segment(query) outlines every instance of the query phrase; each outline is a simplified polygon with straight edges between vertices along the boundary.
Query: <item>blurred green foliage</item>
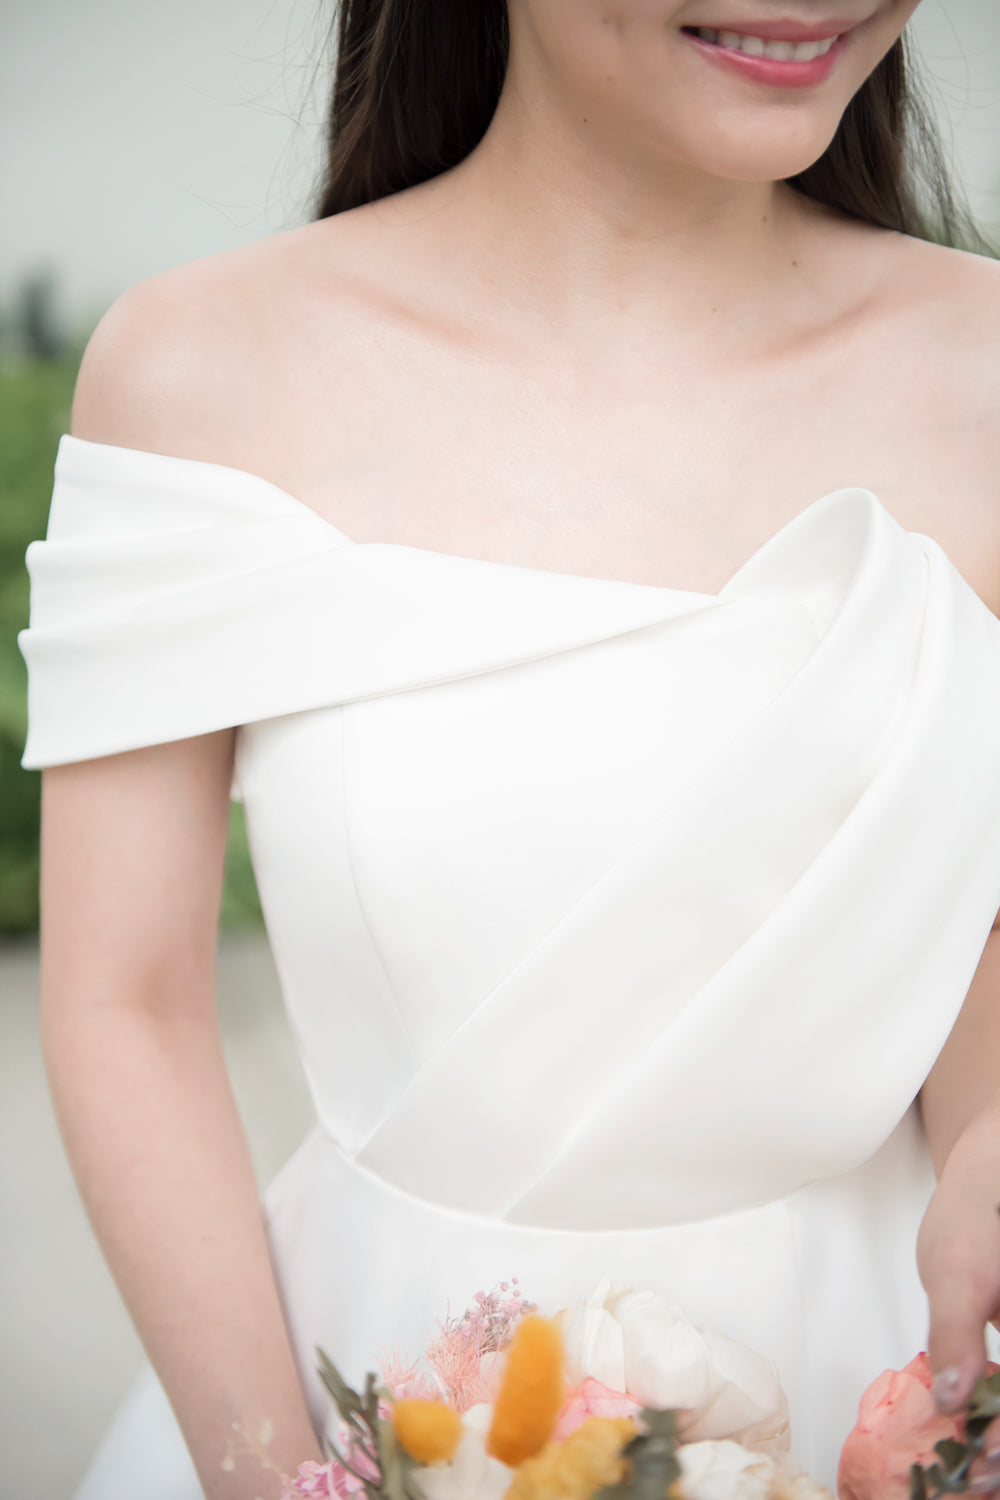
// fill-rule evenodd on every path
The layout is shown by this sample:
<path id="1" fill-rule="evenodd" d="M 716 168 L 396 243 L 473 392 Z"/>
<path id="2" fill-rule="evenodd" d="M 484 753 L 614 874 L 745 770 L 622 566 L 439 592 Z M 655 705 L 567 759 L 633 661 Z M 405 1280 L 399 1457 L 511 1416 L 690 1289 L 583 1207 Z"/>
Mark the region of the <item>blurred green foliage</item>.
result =
<path id="1" fill-rule="evenodd" d="M 20 765 L 27 729 L 27 673 L 16 635 L 29 621 L 29 579 L 23 555 L 30 541 L 45 536 L 58 438 L 69 429 L 73 390 L 84 345 L 78 345 L 56 360 L 21 357 L 0 367 L 0 937 L 38 931 L 38 841 L 41 772 L 24 770 Z M 241 804 L 230 804 L 229 842 L 220 923 L 225 928 L 260 924 L 262 918 L 248 850 Z"/>

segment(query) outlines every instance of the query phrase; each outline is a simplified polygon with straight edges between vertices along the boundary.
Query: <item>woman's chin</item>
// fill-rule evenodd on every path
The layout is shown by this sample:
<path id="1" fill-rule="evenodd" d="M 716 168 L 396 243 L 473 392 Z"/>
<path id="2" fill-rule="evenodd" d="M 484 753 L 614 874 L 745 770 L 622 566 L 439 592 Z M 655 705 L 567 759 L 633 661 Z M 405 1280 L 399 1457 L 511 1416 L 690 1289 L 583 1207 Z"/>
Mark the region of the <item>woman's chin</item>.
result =
<path id="1" fill-rule="evenodd" d="M 836 120 L 827 128 L 804 128 L 794 132 L 784 129 L 781 135 L 770 129 L 754 132 L 747 121 L 740 132 L 729 132 L 714 145 L 703 140 L 696 159 L 690 162 L 709 175 L 732 181 L 759 182 L 783 180 L 804 172 L 821 158 L 830 144 L 836 129 Z"/>

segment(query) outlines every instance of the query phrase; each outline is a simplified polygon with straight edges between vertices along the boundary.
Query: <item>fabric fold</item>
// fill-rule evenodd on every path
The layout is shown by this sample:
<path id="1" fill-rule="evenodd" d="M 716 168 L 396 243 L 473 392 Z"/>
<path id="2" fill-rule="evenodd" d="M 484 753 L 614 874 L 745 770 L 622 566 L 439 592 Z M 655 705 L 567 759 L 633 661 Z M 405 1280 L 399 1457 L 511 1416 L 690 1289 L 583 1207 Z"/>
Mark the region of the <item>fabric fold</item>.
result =
<path id="1" fill-rule="evenodd" d="M 32 617 L 18 638 L 29 672 L 27 768 L 60 764 L 233 726 L 236 776 L 270 946 L 318 1124 L 264 1192 L 262 1205 L 295 1357 L 318 1426 L 331 1416 L 314 1364 L 317 1343 L 357 1381 L 391 1341 L 406 1340 L 411 1355 L 480 1289 L 516 1275 L 525 1294 L 555 1307 L 587 1293 L 601 1276 L 654 1291 L 776 1361 L 789 1399 L 795 1457 L 829 1485 L 861 1390 L 886 1367 L 901 1368 L 924 1342 L 927 1308 L 912 1252 L 935 1177 L 916 1097 L 960 1011 L 1000 902 L 1000 623 L 932 539 L 902 529 L 871 490 L 851 486 L 819 497 L 773 534 L 716 594 L 559 574 L 387 543 L 357 543 L 280 487 L 241 469 L 82 441 L 68 434 L 60 442 L 47 536 L 28 547 Z M 94 1469 L 94 1495 L 124 1500 L 153 1417 L 139 1404 L 127 1410 Z M 163 1400 L 152 1441 L 168 1459 L 184 1443 Z"/>
<path id="2" fill-rule="evenodd" d="M 423 1065 L 356 1160 L 416 1194 L 457 1207 L 559 1228 L 632 1228 L 740 1209 L 792 1191 L 817 1175 L 844 1171 L 871 1153 L 898 1122 L 940 1049 L 969 984 L 1000 897 L 1000 719 L 1000 678 L 995 621 L 934 545 L 913 548 L 904 532 L 878 528 L 825 635 L 785 687 L 670 805 L 664 815 Z M 840 1118 L 837 1038 L 816 1049 L 825 1027 L 847 1023 L 864 1058 L 856 1069 L 854 1118 Z M 886 913 L 877 965 L 854 937 L 859 886 L 869 892 L 865 911 Z M 961 868 L 973 871 L 978 896 L 949 905 Z M 882 1074 L 884 1050 L 895 1036 L 901 1056 L 889 1090 Z M 929 1029 L 911 1022 L 914 1006 L 936 1017 Z M 773 1092 L 781 1106 L 761 1108 L 761 1096 Z M 464 1121 L 459 1145 L 450 1132 L 456 1118 Z M 528 1033 L 536 1044 L 525 1056 L 519 1040 Z"/>
<path id="3" fill-rule="evenodd" d="M 797 602 L 821 615 L 866 527 L 893 524 L 870 492 L 851 488 L 822 497 L 770 539 L 717 595 L 522 568 L 389 543 L 355 543 L 312 510 L 261 477 L 219 465 L 87 442 L 67 434 L 60 440 L 47 535 L 27 548 L 32 613 L 17 640 L 28 669 L 29 731 L 21 764 L 28 769 L 83 759 L 328 705 L 394 692 L 508 666 L 698 612 L 782 597 L 781 572 L 797 578 Z"/>
<path id="4" fill-rule="evenodd" d="M 28 668 L 29 732 L 21 764 L 28 769 L 91 757 L 495 669 L 671 619 L 718 603 L 712 597 L 517 568 L 390 544 L 355 544 L 307 508 L 261 480 L 246 484 L 250 504 L 241 516 L 232 494 L 232 471 L 220 467 L 222 504 L 215 465 L 133 453 L 124 478 L 110 487 L 104 479 L 105 446 L 62 438 L 48 534 L 26 550 L 32 592 L 29 625 L 17 638 Z M 146 460 L 154 476 L 161 461 L 172 475 L 191 462 L 193 482 L 178 484 L 177 515 L 171 514 L 159 477 L 144 529 L 139 525 L 144 503 L 137 460 Z M 65 482 L 61 465 L 65 451 L 71 460 Z"/>

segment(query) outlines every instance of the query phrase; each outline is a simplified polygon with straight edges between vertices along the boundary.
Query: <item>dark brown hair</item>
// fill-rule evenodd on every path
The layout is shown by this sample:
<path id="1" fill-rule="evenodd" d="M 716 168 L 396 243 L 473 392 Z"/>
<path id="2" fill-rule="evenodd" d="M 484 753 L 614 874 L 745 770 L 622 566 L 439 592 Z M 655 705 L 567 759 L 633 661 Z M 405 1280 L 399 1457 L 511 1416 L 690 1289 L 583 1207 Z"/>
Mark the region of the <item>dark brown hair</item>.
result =
<path id="1" fill-rule="evenodd" d="M 509 40 L 506 0 L 339 0 L 330 34 L 335 46 L 334 83 L 326 121 L 327 156 L 309 217 L 318 220 L 420 183 L 457 164 L 479 143 L 496 109 L 506 68 Z M 905 28 L 850 101 L 828 148 L 812 165 L 786 180 L 793 189 L 855 218 L 916 237 L 989 255 L 999 253 L 983 236 L 951 176 L 930 110 L 914 86 L 910 38 Z"/>

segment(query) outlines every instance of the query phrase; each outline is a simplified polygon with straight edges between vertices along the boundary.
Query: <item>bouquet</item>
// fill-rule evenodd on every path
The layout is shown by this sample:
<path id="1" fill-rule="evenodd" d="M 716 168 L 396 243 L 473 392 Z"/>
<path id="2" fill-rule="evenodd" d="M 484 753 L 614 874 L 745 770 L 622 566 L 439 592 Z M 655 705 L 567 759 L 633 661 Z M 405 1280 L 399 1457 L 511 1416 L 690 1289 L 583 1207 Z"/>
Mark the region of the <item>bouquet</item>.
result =
<path id="1" fill-rule="evenodd" d="M 327 1464 L 304 1463 L 283 1490 L 282 1499 L 365 1500 L 692 1500 L 833 1500 L 832 1494 L 799 1470 L 790 1456 L 788 1405 L 773 1363 L 721 1333 L 697 1329 L 675 1305 L 651 1292 L 616 1286 L 605 1276 L 588 1296 L 545 1319 L 524 1299 L 514 1277 L 487 1293 L 480 1291 L 462 1317 L 447 1320 L 421 1357 L 410 1362 L 394 1351 L 366 1379 L 363 1393 L 350 1388 L 327 1355 L 318 1349 L 319 1371 L 341 1417 Z"/>
<path id="2" fill-rule="evenodd" d="M 834 1500 L 833 1494 L 804 1472 L 791 1456 L 788 1406 L 774 1363 L 721 1333 L 699 1329 L 662 1296 L 601 1281 L 588 1296 L 545 1319 L 522 1295 L 514 1276 L 488 1293 L 479 1290 L 462 1317 L 447 1319 L 418 1360 L 391 1351 L 366 1378 L 363 1393 L 352 1389 L 323 1350 L 317 1349 L 319 1373 L 338 1410 L 336 1436 L 322 1438 L 327 1463 L 303 1462 L 294 1478 L 281 1473 L 283 1500 Z M 886 1370 L 863 1392 L 855 1425 L 842 1447 L 837 1478 L 838 1500 L 929 1500 L 974 1489 L 969 1469 L 983 1449 L 984 1432 L 1000 1411 L 1000 1366 L 991 1363 L 974 1388 L 965 1414 L 947 1416 L 935 1410 L 927 1353 L 919 1353 L 903 1371 Z M 278 1472 L 267 1454 L 268 1429 L 253 1437 L 240 1430 L 242 1441 L 267 1467 Z"/>

